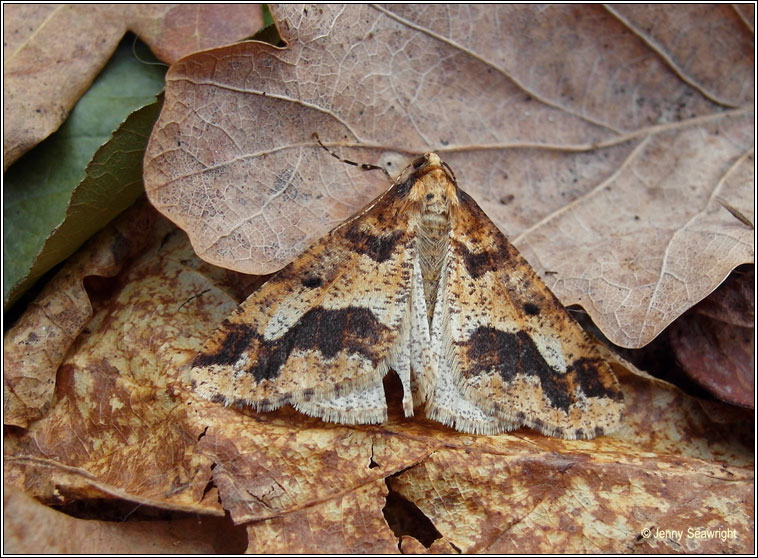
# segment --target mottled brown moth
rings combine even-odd
[[[421,410],[429,418],[466,433],[493,434],[526,426],[548,435],[570,438],[591,438],[610,431],[620,424],[624,401],[617,380],[590,340],[535,272],[468,194],[458,187],[452,170],[433,152],[416,159],[384,193],[356,215],[322,238],[257,290],[214,333],[191,365],[194,389],[204,397],[230,405],[249,405],[258,411],[268,411],[289,404],[304,413],[329,421],[349,424],[380,423],[388,417],[382,380],[389,370],[395,370],[403,385],[403,408],[407,417]]]

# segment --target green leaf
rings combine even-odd
[[[4,305],[6,309],[44,273],[76,251],[86,240],[132,203],[144,191],[141,179],[143,154],[150,132],[160,109],[154,97],[163,87],[166,68],[162,65],[146,64],[134,56],[131,39],[124,39],[108,64],[78,103],[60,129],[9,168],[5,177],[4,201]]]
[[[262,4],[263,22],[263,28],[268,27],[274,23],[273,15],[272,17],[268,4]]]

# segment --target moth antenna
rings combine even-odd
[[[325,145],[321,141],[317,133],[314,132],[312,136],[324,150],[336,159],[343,163],[358,167],[365,171],[378,170],[382,171],[391,182],[392,179],[388,171],[383,167],[366,163],[358,163],[341,157]]]
[[[452,179],[456,186],[457,186],[457,179],[454,172],[450,166],[445,162],[443,160],[442,164],[444,168],[448,171]]]

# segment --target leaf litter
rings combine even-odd
[[[701,402],[620,362],[614,365],[629,409],[621,432],[592,441],[555,440],[524,431],[493,437],[471,437],[419,419],[404,419],[398,409],[383,426],[349,427],[327,424],[284,409],[263,416],[198,400],[187,387],[186,366],[205,338],[260,280],[217,268],[198,259],[186,236],[158,217],[150,242],[104,293],[86,327],[65,346],[51,405],[26,429],[9,427],[6,432],[5,481],[52,505],[91,500],[127,501],[180,513],[190,511],[209,517],[227,513],[248,532],[248,551],[418,552],[433,551],[751,552],[753,532],[752,426],[739,416],[709,411],[730,408],[716,403],[707,412]],[[528,252],[542,226],[529,230],[537,222],[576,217],[564,206],[587,195],[580,185],[590,176],[592,197],[616,184],[606,179],[635,168],[638,156],[667,150],[655,136],[664,133],[675,146],[699,146],[693,138],[680,139],[677,125],[643,125],[641,137],[612,133],[598,163],[594,149],[571,150],[605,128],[575,105],[568,112],[582,127],[565,126],[557,136],[527,137],[534,131],[522,126],[515,144],[470,152],[456,143],[445,157],[473,183],[491,184],[489,205],[507,213],[497,221]],[[192,146],[198,175],[210,164],[228,185],[242,185],[252,176],[274,188],[258,198],[281,212],[258,219],[281,233],[260,237],[261,261],[283,259],[349,213],[382,187],[381,181],[342,167],[328,183],[304,171],[318,159],[310,144],[288,136],[297,126],[282,126],[278,147],[265,146],[267,119],[261,116],[261,135],[251,138],[267,155],[255,174],[226,164],[226,156]],[[342,122],[363,124],[347,141],[332,117],[321,119],[307,112],[280,115],[308,132],[330,130],[352,160],[398,165],[412,152],[428,149],[431,128],[416,128],[403,148],[377,133],[375,115],[361,106]],[[709,114],[710,94],[681,108],[694,111],[694,127],[705,126],[706,136],[731,135],[737,145],[746,144],[742,109]],[[730,154],[715,140],[716,159],[723,162],[719,191],[710,193],[747,212],[728,192],[745,193],[750,153]],[[444,36],[444,17],[429,17],[429,26],[419,30],[414,12],[385,14],[402,28],[459,47],[463,38]],[[413,505],[434,526],[393,533],[389,496]],[[303,42],[320,27],[292,7],[274,13],[290,49],[301,48],[287,30],[297,29]],[[692,527],[717,533],[709,538],[644,537],[645,528],[674,530]],[[341,22],[377,14],[364,7],[335,13],[327,6],[309,12]],[[562,91],[520,98],[520,110],[537,100],[547,122]],[[187,169],[185,153],[167,151],[168,139],[155,135],[159,162],[181,162],[174,172]],[[683,211],[689,222],[724,228],[709,203],[695,214]],[[631,221],[641,221],[668,190],[652,190],[646,203],[630,209]],[[558,266],[535,263],[559,284],[569,280]],[[538,177],[559,176],[566,187],[540,189]],[[282,167],[275,159],[294,147],[301,157]],[[223,211],[256,207],[242,194]],[[534,194],[509,188],[504,198],[502,181],[528,184]],[[290,54],[258,45],[270,62]],[[559,151],[533,147],[556,138],[565,142]],[[302,208],[291,218],[281,216],[293,200]],[[532,197],[550,202],[545,209],[533,209]],[[219,207],[202,206],[209,223]],[[269,84],[296,83],[272,74]],[[287,104],[298,98],[291,89],[282,93]],[[303,220],[310,214],[318,216],[316,229]],[[322,187],[303,196],[305,183]],[[334,103],[326,113],[337,113],[344,104]],[[576,230],[568,227],[557,238],[571,236]],[[250,114],[240,113],[240,132]],[[639,232],[623,222],[630,237]],[[228,201],[231,188],[217,198]],[[721,211],[743,228],[718,202]],[[508,133],[493,139],[508,142]]]
[[[696,400],[670,385],[614,364],[628,406],[622,431],[590,441],[557,440],[523,430],[500,436],[468,436],[419,418],[405,419],[398,404],[385,425],[350,427],[325,423],[284,408],[266,415],[225,407],[197,398],[188,387],[187,366],[205,338],[255,284],[248,278],[209,265],[196,258],[185,235],[158,217],[149,244],[118,277],[110,296],[104,298],[81,334],[74,340],[59,369],[53,402],[44,416],[23,429],[6,432],[6,481],[47,503],[59,505],[88,499],[121,500],[173,511],[217,515],[229,512],[234,523],[247,527],[249,552],[304,551],[356,552],[427,548],[410,534],[395,535],[383,514],[391,490],[419,508],[441,535],[429,549],[457,548],[464,552],[526,549],[629,551],[647,543],[650,550],[662,550],[670,541],[637,541],[640,530],[653,523],[669,525],[673,506],[679,523],[705,527],[726,522],[740,534],[729,541],[691,541],[688,550],[745,549],[753,526],[748,503],[753,485],[751,428],[743,423],[718,424],[709,419]],[[534,533],[567,531],[559,540]]]

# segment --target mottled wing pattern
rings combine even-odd
[[[409,228],[409,212],[404,209],[404,184],[398,184],[383,194],[361,214],[332,231],[258,289],[216,331],[193,362],[191,374],[195,390],[204,397],[228,404],[249,404],[263,412],[289,403],[306,413],[341,422],[379,422],[387,415],[381,380],[392,362],[392,348],[409,336],[409,317],[414,251],[413,236]]]
[[[532,268],[471,198],[459,189],[459,203],[451,217],[450,243],[443,274],[432,332],[433,345],[439,346],[438,384],[435,396],[428,405],[429,411],[459,429],[483,433],[492,433],[527,425],[549,435],[567,438],[591,438],[609,431],[619,424],[623,410],[623,397],[610,367],[600,356],[587,335],[576,323]],[[450,408],[456,393],[462,396],[461,411],[451,413]]]
[[[388,412],[381,378],[391,369],[396,372],[404,388],[403,409],[408,417],[422,404],[428,417],[465,432],[493,434],[527,425],[553,437],[590,438],[611,431],[620,423],[624,401],[616,379],[589,339],[532,269],[472,199],[455,185],[453,172],[433,153],[413,161],[393,186],[358,215],[331,232],[257,290],[217,329],[192,364],[194,390],[205,397],[228,404],[248,404],[263,412],[288,403],[307,414],[342,423],[373,423],[385,420]]]

